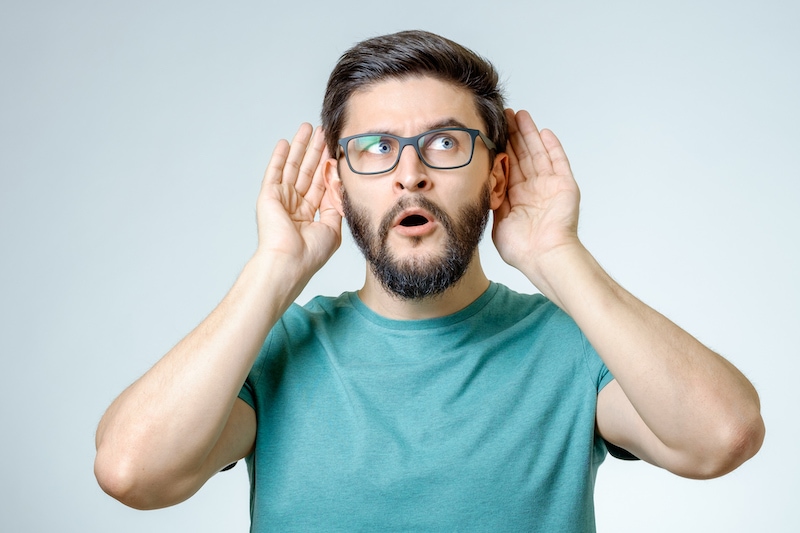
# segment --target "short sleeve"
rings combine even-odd
[[[593,347],[581,331],[581,336],[585,360],[587,365],[590,377],[595,385],[596,389],[598,393],[609,383],[615,378],[613,376]]]
[[[614,377],[584,335],[581,334],[583,341],[584,349],[587,365],[589,368],[590,374],[595,381],[598,393],[615,378]],[[613,457],[623,460],[638,460],[637,457],[626,450],[602,439],[609,454]]]
[[[244,401],[254,409],[255,409],[255,399],[254,399],[252,387],[248,381],[245,381],[238,395],[238,397]]]
[[[266,363],[270,356],[270,348],[273,344],[275,338],[283,329],[283,316],[276,324],[270,332],[265,340],[255,361],[238,395],[238,397],[247,403],[252,408],[257,411],[258,397],[258,383],[264,371]]]

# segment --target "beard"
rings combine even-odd
[[[372,230],[366,210],[353,204],[346,191],[342,191],[343,211],[354,240],[363,254],[376,278],[387,291],[404,300],[423,299],[439,295],[455,284],[467,270],[485,230],[490,209],[490,189],[488,182],[482,191],[478,202],[462,206],[456,217],[452,217],[435,203],[423,196],[407,196],[400,199],[382,218],[377,231]],[[409,207],[420,207],[431,213],[445,230],[446,236],[443,251],[437,256],[432,255],[407,259],[397,258],[388,247],[387,242],[392,223],[396,216]],[[415,244],[421,244],[422,238],[414,238]]]

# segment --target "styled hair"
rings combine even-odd
[[[484,122],[487,136],[495,143],[497,152],[505,151],[508,136],[504,108],[504,100],[497,72],[489,61],[461,45],[433,33],[422,31],[405,31],[367,39],[357,44],[343,54],[329,77],[322,108],[321,117],[329,153],[336,154],[338,140],[347,117],[347,106],[350,96],[355,92],[385,79],[400,79],[417,76],[428,76],[460,86],[473,94],[477,112]]]

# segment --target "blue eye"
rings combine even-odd
[[[385,154],[391,152],[391,147],[390,143],[383,141],[373,144],[370,150],[376,153]]]
[[[375,135],[377,136],[368,136],[360,137],[354,140],[356,150],[360,153],[368,153],[378,155],[384,155],[392,153],[393,147],[392,140],[387,138]]]
[[[434,150],[443,150],[447,151],[452,150],[457,147],[457,142],[451,135],[447,134],[441,134],[436,136],[432,139],[426,143],[426,148]]]

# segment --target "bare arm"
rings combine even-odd
[[[556,136],[546,129],[540,133],[527,112],[508,112],[511,162],[507,200],[497,211],[493,238],[503,259],[523,272],[541,291],[575,320],[616,379],[601,391],[598,400],[597,424],[602,437],[651,462],[685,477],[707,478],[725,474],[755,454],[762,443],[764,432],[758,396],[750,383],[733,365],[623,289],[601,268],[577,237],[579,193],[564,152]]]
[[[254,411],[237,396],[268,332],[314,274],[335,251],[341,240],[341,218],[328,202],[320,165],[327,158],[322,133],[318,130],[311,141],[312,127],[305,123],[290,144],[281,140],[273,154],[263,180],[257,208],[259,235],[258,249],[226,296],[211,314],[136,382],[126,389],[111,405],[99,423],[96,439],[95,475],[104,490],[127,505],[139,508],[156,508],[175,504],[191,496],[220,468],[251,453],[256,432]]]

